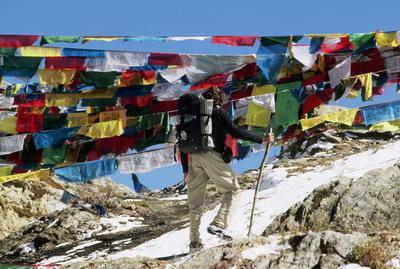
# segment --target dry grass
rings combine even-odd
[[[77,188],[75,191],[78,196],[84,198],[88,203],[101,205],[105,207],[112,212],[118,212],[121,208],[120,204],[122,199],[121,199],[120,195],[115,188],[111,185],[105,185],[101,186],[97,185],[86,184],[81,186],[81,188]]]
[[[353,250],[353,254],[354,258],[357,262],[363,266],[367,266],[373,269],[388,269],[393,268],[386,264],[390,259],[390,254],[380,241],[374,239],[361,244],[356,246]]]

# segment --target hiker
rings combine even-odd
[[[208,226],[207,232],[221,236],[226,235],[225,230],[228,222],[228,218],[231,208],[233,195],[239,188],[238,182],[229,164],[231,160],[232,151],[225,146],[225,140],[228,133],[235,138],[252,141],[260,144],[264,142],[270,142],[274,139],[272,134],[267,135],[265,138],[254,135],[247,131],[236,126],[229,118],[227,113],[222,107],[225,95],[223,91],[217,87],[213,87],[202,94],[205,99],[211,99],[214,101],[211,115],[212,125],[212,130],[211,137],[214,145],[212,149],[194,153],[190,153],[190,164],[188,161],[188,154],[181,152],[181,160],[184,174],[184,178],[187,183],[188,195],[188,200],[190,212],[190,243],[189,247],[192,252],[202,248],[202,243],[200,237],[199,228],[203,208],[206,185],[210,178],[216,186],[217,190],[223,194],[221,206],[213,222]]]

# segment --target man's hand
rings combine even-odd
[[[188,182],[188,173],[186,173],[188,172],[184,173],[184,181],[186,185]]]
[[[263,142],[266,143],[270,143],[274,142],[274,134],[272,133],[268,133],[264,138]]]

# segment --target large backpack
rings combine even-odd
[[[193,93],[186,93],[178,98],[178,105],[179,125],[177,125],[177,137],[178,141],[177,144],[181,152],[192,154],[193,153],[203,152],[212,149],[214,145],[211,135],[212,133],[212,123],[211,116],[213,108],[213,99],[204,99],[201,95],[199,96]]]

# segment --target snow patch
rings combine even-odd
[[[129,216],[119,216],[115,217],[104,217],[100,219],[100,226],[105,227],[107,227],[105,231],[96,234],[99,235],[109,234],[116,233],[126,231],[127,231],[136,227],[139,227],[144,226],[142,223],[143,218],[136,218]]]
[[[333,149],[335,145],[333,143],[320,141],[314,144],[313,144],[307,148],[307,152],[310,153],[311,153],[311,151],[315,149],[328,150]]]
[[[394,267],[396,269],[400,269],[400,259],[391,259],[391,260],[387,262],[387,265]]]
[[[21,256],[25,255],[29,253],[33,253],[37,251],[36,247],[34,246],[34,242],[29,242],[31,243],[27,243],[22,245],[18,247],[19,251],[19,253]]]
[[[91,240],[87,242],[82,244],[75,247],[70,250],[67,251],[66,254],[69,254],[77,252],[77,251],[93,245],[95,245],[99,243],[101,243],[101,241],[93,240]]]
[[[352,263],[350,264],[343,265],[337,268],[338,269],[370,269],[370,267],[365,267],[358,264],[357,264]]]
[[[174,197],[170,197],[159,199],[162,200],[173,200],[171,201],[180,200],[187,200],[187,195],[181,195]]]
[[[281,245],[283,244],[279,244],[279,237],[275,236],[269,236],[268,239],[272,241],[271,242],[265,245],[258,246],[244,250],[241,254],[242,258],[252,260],[254,261],[258,256],[273,255],[280,254],[280,251],[290,248],[290,245],[286,243],[287,244]]]

